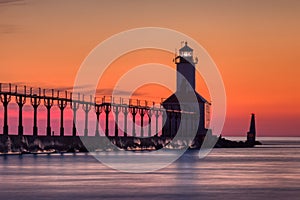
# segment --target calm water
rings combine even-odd
[[[300,198],[300,141],[280,141],[269,141],[259,148],[245,149],[214,149],[205,159],[199,159],[197,151],[190,151],[183,155],[179,160],[167,167],[156,172],[140,174],[123,173],[109,168],[99,162],[87,154],[28,155],[18,156],[0,156],[0,199],[75,199],[195,199],[286,199],[291,200]]]

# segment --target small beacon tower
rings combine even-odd
[[[248,133],[247,131],[247,140],[246,142],[250,145],[255,145],[256,139],[256,130],[255,119],[255,115],[253,112],[251,115],[250,128]]]

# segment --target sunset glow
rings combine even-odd
[[[184,8],[179,2],[174,7],[174,1],[166,1],[160,2],[160,7],[156,6],[156,1],[75,1],[65,1],[58,6],[56,1],[29,1],[6,1],[10,3],[0,3],[0,81],[45,88],[65,88],[72,87],[79,67],[88,54],[100,43],[114,34],[133,28],[153,26],[173,29],[184,33],[193,38],[206,49],[220,70],[225,86],[227,98],[227,115],[224,130],[222,136],[245,136],[249,126],[250,114],[255,112],[257,119],[257,136],[300,136],[300,107],[297,103],[300,99],[300,67],[299,52],[300,44],[299,9],[300,3],[295,1],[185,1]],[[103,91],[103,95],[109,95],[110,90],[124,73],[139,65],[149,63],[160,63],[175,69],[175,65],[172,61],[175,53],[156,50],[146,49],[132,52],[120,57],[111,64],[99,82],[99,91]],[[161,86],[148,84],[132,92],[134,98],[158,100],[169,96],[173,92]],[[206,98],[210,100],[208,90],[200,74],[196,74],[196,90]],[[25,131],[30,131],[32,127],[32,109],[29,105],[24,115]],[[17,122],[17,106],[11,104],[11,109],[9,121],[13,124]],[[39,107],[43,111],[39,119],[41,133],[45,132],[45,107]],[[65,127],[71,127],[71,109],[66,114],[68,121]],[[1,104],[0,109],[0,122],[3,123],[3,108]],[[59,120],[59,114],[58,109],[53,111],[53,116]],[[180,48],[180,41],[174,45],[174,50]],[[292,7],[289,3],[296,4]]]

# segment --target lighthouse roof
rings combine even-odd
[[[179,51],[193,51],[193,49],[188,46],[186,41],[185,44],[181,49],[180,47]]]
[[[181,103],[191,103],[191,100],[189,99],[185,99],[184,95],[179,93],[177,94],[178,93],[174,93],[166,99],[164,101],[162,104],[164,105],[169,104],[179,104],[179,99],[178,101],[177,95],[181,96],[182,95],[183,95],[182,100],[183,102]],[[198,103],[206,103],[210,104],[211,103],[204,98],[204,97],[199,94],[200,93],[195,92],[195,95],[197,99]],[[188,94],[187,97],[189,96]]]

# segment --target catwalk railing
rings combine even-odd
[[[51,109],[56,105],[60,111],[60,136],[65,136],[64,117],[64,112],[67,107],[71,108],[73,116],[72,136],[78,136],[78,132],[76,127],[77,117],[77,112],[81,107],[84,112],[84,136],[90,136],[88,127],[89,119],[89,114],[93,108],[96,118],[96,128],[94,136],[100,136],[100,130],[99,125],[101,120],[105,120],[105,126],[104,128],[105,136],[124,137],[133,136],[137,136],[136,131],[137,116],[139,117],[140,137],[157,136],[165,136],[170,137],[174,136],[177,132],[181,134],[192,131],[193,127],[197,122],[193,122],[193,113],[180,110],[170,109],[164,109],[161,105],[154,102],[144,100],[119,98],[108,96],[99,97],[87,96],[83,94],[74,94],[68,91],[61,91],[53,89],[45,89],[22,86],[15,85],[8,83],[0,83],[0,97],[3,107],[3,135],[9,135],[8,109],[8,105],[13,102],[13,98],[18,106],[18,135],[22,136],[24,134],[23,119],[23,108],[26,103],[30,103],[33,109],[33,121],[32,136],[38,136],[38,119],[37,115],[39,106],[45,106],[46,110],[46,136],[52,136],[51,117]],[[112,111],[114,115],[114,130],[110,130],[110,124],[109,116]],[[120,128],[119,117],[122,113],[123,126],[122,129],[123,135],[119,134]],[[128,115],[131,115],[132,125],[131,129],[128,128]],[[144,129],[146,119],[149,126],[146,134]],[[186,120],[180,127],[180,121]],[[151,126],[153,117],[155,125]],[[181,118],[182,115],[186,117]]]

